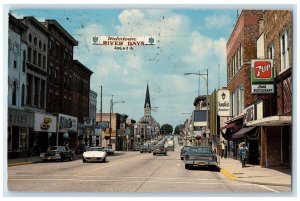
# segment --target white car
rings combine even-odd
[[[105,162],[106,160],[107,153],[105,152],[103,147],[89,147],[83,154],[82,161],[83,159],[83,163],[90,162]]]

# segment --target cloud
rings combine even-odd
[[[220,29],[231,25],[233,20],[232,20],[230,16],[226,15],[212,15],[204,18],[205,23],[205,27],[211,29]]]

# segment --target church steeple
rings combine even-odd
[[[144,115],[146,118],[150,118],[151,114],[151,107],[150,96],[148,83],[147,81],[147,86],[145,99],[144,110]]]

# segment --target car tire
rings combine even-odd
[[[106,157],[101,161],[104,163],[106,162]]]
[[[82,159],[83,163],[86,163],[86,160],[84,158]]]
[[[190,165],[189,164],[185,164],[185,169],[189,170],[190,169]]]
[[[156,155],[156,153],[153,153],[153,155]]]
[[[185,158],[181,157],[181,161],[182,160]]]
[[[151,153],[151,151],[148,152]]]
[[[70,156],[69,159],[69,161],[73,161],[73,156]]]

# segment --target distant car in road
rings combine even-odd
[[[67,160],[71,161],[74,159],[75,155],[75,151],[71,150],[68,146],[50,146],[45,153],[40,153],[40,157],[42,161],[62,161]]]
[[[140,148],[140,153],[142,153],[146,152],[151,153],[152,151],[150,146],[146,145],[142,146]]]
[[[153,151],[153,155],[160,154],[168,155],[167,154],[167,149],[163,146],[154,146]]]
[[[182,161],[184,158],[185,152],[186,152],[188,148],[189,148],[193,146],[189,146],[185,145],[187,146],[182,147],[180,153],[180,157]]]
[[[114,149],[113,151],[112,147],[108,146],[109,147],[105,147],[104,150],[107,154],[108,155],[114,155]]]
[[[89,147],[83,154],[82,158],[83,162],[83,163],[88,162],[105,162],[106,160],[107,153],[105,152],[103,147]]]
[[[185,153],[184,160],[185,165],[185,169],[189,169],[193,166],[207,166],[205,167],[212,166],[216,166],[217,164],[217,157],[216,155],[210,147],[202,146],[196,147],[198,146],[194,146],[189,148],[188,148]]]
[[[133,151],[140,151],[140,146],[136,145],[133,147]]]

